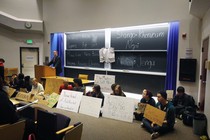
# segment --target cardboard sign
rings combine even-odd
[[[53,94],[50,94],[47,100],[48,104],[48,107],[52,108],[58,101],[60,95],[56,93],[51,93]]]
[[[136,112],[140,114],[143,113],[144,113],[145,109],[147,104],[143,103],[138,103],[138,107],[136,111]]]
[[[173,98],[173,92],[175,91],[171,90],[166,90],[167,96],[167,100],[172,100]]]
[[[45,94],[50,94],[54,92],[57,93],[59,93],[59,89],[61,84],[63,84],[63,80],[62,79],[48,78],[46,80],[45,90]]]
[[[80,106],[79,113],[84,114],[91,116],[96,117],[98,118],[100,113],[101,107],[102,99],[93,97],[85,96],[83,96],[81,102]]]
[[[32,97],[31,94],[23,92],[18,92],[18,93],[15,98],[15,99],[24,101],[28,101],[27,102],[31,100]]]
[[[83,94],[83,92],[74,91],[68,90],[62,90],[61,94],[59,98],[58,103],[56,107],[57,108],[69,111],[76,112],[77,114],[79,107]]]
[[[103,117],[111,118],[114,119],[128,122],[132,122],[133,120],[134,103],[134,100],[130,98],[118,96],[110,95],[106,95],[105,98],[103,109]]]
[[[152,122],[156,122],[154,123],[160,126],[162,126],[163,122],[165,118],[166,112],[163,111],[148,104],[147,104],[145,109],[144,116],[146,118]]]
[[[17,105],[21,102],[18,102],[18,101],[14,99],[10,99],[10,101],[14,104],[12,105]]]
[[[14,92],[17,90],[13,88],[9,88],[8,91],[8,96],[11,97],[14,93]]]
[[[111,85],[115,83],[115,76],[113,75],[107,75],[95,74],[94,78],[95,84],[96,84],[100,85],[102,93],[103,92],[107,92],[112,93]]]

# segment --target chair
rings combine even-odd
[[[12,124],[8,124],[0,126],[0,139],[5,140],[22,140],[24,132],[25,126],[25,120],[21,120],[17,122]]]
[[[64,135],[63,133],[59,135],[56,134],[56,130],[57,131],[66,127],[69,125],[71,119],[68,117],[64,115],[57,113],[53,113],[41,110],[38,110],[37,113],[37,121],[36,136],[38,140],[62,140],[62,139]]]
[[[88,75],[84,74],[79,74],[78,78],[80,79],[87,80],[88,80]]]
[[[76,126],[69,130],[65,133],[64,140],[81,140],[81,137],[83,128],[83,124],[80,124]]]

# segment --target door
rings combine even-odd
[[[201,89],[200,87],[200,110],[203,111],[204,109],[205,101],[205,97],[206,81],[206,77],[207,69],[205,67],[205,61],[208,60],[208,51],[209,41],[209,37],[203,40],[202,49],[202,57],[201,68],[200,85]]]
[[[39,63],[39,48],[27,48],[21,47],[20,50],[20,71],[26,76],[31,76],[29,77],[34,78],[34,65],[38,65]]]

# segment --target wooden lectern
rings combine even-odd
[[[56,69],[48,66],[36,65],[34,66],[35,70],[35,77],[40,83],[41,81],[41,77],[56,76]]]

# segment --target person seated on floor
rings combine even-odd
[[[111,95],[114,94],[114,91],[117,84],[112,84],[111,87],[112,91]]]
[[[14,106],[12,102],[9,100],[8,95],[3,89],[4,84],[3,81],[2,77],[0,75],[0,125],[11,123],[14,123],[18,121],[19,119],[18,115],[16,111],[16,106]]]
[[[82,83],[82,80],[80,79],[74,78],[73,82],[74,80],[74,86],[72,90],[77,91],[83,92],[84,93],[85,92],[85,88]]]
[[[175,107],[176,115],[179,119],[180,118],[186,107],[191,107],[196,110],[196,107],[195,102],[192,96],[185,93],[185,91],[184,87],[180,86],[177,89],[177,93],[173,99],[172,102]]]
[[[102,99],[102,103],[101,106],[103,106],[104,100],[104,96],[102,92],[101,93],[101,89],[100,85],[95,84],[93,87],[93,91],[91,92],[87,92],[86,95],[89,96],[96,97],[97,98],[101,98]]]
[[[153,96],[152,92],[148,91],[150,90],[144,89],[142,93],[142,99],[140,100],[140,104],[144,105],[142,104],[148,104],[152,106],[155,106],[156,104],[155,100],[151,97]],[[140,122],[143,118],[143,114],[144,115],[142,112],[138,112],[138,110],[134,112],[135,118],[136,120],[140,120]]]
[[[114,92],[110,94],[113,95],[118,96],[122,96],[126,97],[126,96],[122,90],[120,85],[117,84],[114,88]]]
[[[32,84],[31,81],[30,76],[25,76],[24,81],[25,79],[25,87],[28,93],[29,92],[30,92],[32,88]]]
[[[73,88],[71,84],[68,84],[70,83],[66,80],[64,80],[62,85],[60,86],[59,91],[59,95],[61,93],[63,89],[68,90],[72,90]]]
[[[154,139],[158,137],[161,134],[167,133],[173,130],[175,122],[175,109],[172,103],[173,102],[167,101],[167,93],[165,91],[161,91],[157,93],[157,97],[158,103],[156,105],[157,108],[165,112],[166,112],[165,120],[164,121],[162,125],[163,126],[160,126],[156,124],[155,123],[150,121],[145,118],[142,119],[142,123],[141,126],[146,128],[151,134],[151,138]]]
[[[30,93],[36,95],[43,95],[44,93],[44,89],[41,83],[38,82],[36,78],[35,77],[32,81],[32,89]]]
[[[15,88],[17,85],[18,80],[17,75],[18,74],[12,74],[12,76],[10,80],[9,85],[11,88]]]

